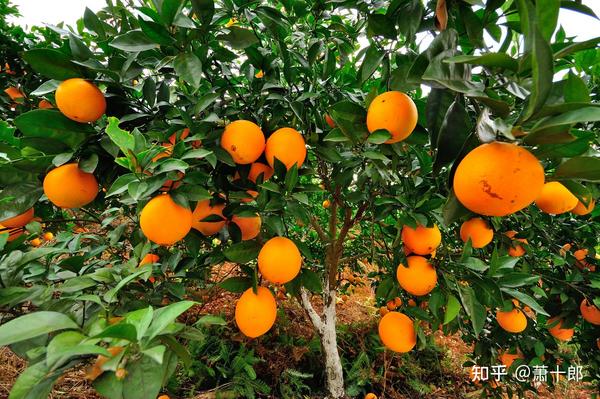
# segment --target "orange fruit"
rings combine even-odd
[[[437,276],[435,268],[430,264],[426,258],[419,256],[409,256],[407,259],[408,268],[401,264],[399,265],[396,273],[397,279],[401,287],[409,293],[418,296],[422,296],[427,294],[433,290],[437,283]]]
[[[193,223],[192,227],[204,235],[207,236],[213,235],[217,233],[224,227],[226,222],[222,213],[223,209],[225,208],[225,204],[214,203],[211,207],[210,200],[199,201],[196,206],[193,213]],[[205,222],[201,221],[210,215],[217,215],[224,219],[220,221],[211,222],[209,221]]]
[[[402,240],[407,248],[412,252],[421,255],[427,255],[432,253],[441,243],[441,234],[436,224],[429,228],[418,224],[414,229],[408,225],[404,225],[401,235]]]
[[[470,239],[473,248],[482,248],[489,244],[493,240],[494,231],[490,227],[486,221],[480,218],[473,218],[466,221],[461,225],[460,234],[462,241],[466,243]]]
[[[35,238],[30,241],[30,244],[35,247],[39,247],[42,243],[41,239],[39,238]]]
[[[542,191],[535,201],[538,208],[542,211],[546,213],[555,215],[564,213],[574,209],[577,205],[579,201],[565,186],[558,182],[553,181],[544,184]]]
[[[394,304],[396,303],[392,300],[391,300],[386,303],[386,305],[387,309],[391,311],[395,310],[398,307]]]
[[[409,307],[414,307],[416,306],[416,302],[415,300],[411,298],[412,299],[407,300],[409,301],[407,302]]]
[[[592,324],[596,325],[600,325],[600,310],[594,304],[589,302],[585,298],[580,305],[580,310],[582,315],[585,320]]]
[[[235,308],[235,319],[238,327],[243,334],[251,338],[255,338],[266,333],[273,325],[276,319],[277,308],[275,299],[269,289],[258,286],[256,295],[251,287],[245,291],[237,302]]]
[[[397,297],[395,299],[394,297],[394,302],[397,308],[398,307],[402,305],[402,303],[403,303],[401,298]]]
[[[240,229],[243,241],[251,240],[258,236],[261,230],[261,216],[257,215],[253,217],[241,217],[234,215],[231,220],[231,222],[237,225]]]
[[[557,339],[563,341],[570,341],[574,334],[574,328],[562,328],[562,319],[557,321],[559,322],[549,329],[550,334]],[[554,316],[554,318],[549,319],[547,325],[549,326],[556,322],[558,318]]]
[[[271,167],[274,167],[274,159],[276,158],[284,164],[288,170],[295,164],[299,168],[303,165],[307,152],[304,139],[300,133],[295,129],[285,127],[287,128],[281,128],[271,134],[267,140],[265,150],[265,154],[267,161]]]
[[[158,399],[169,399],[171,398],[167,395],[162,395],[157,398]]]
[[[246,192],[249,196],[245,198],[242,198],[240,201],[244,203],[248,203],[251,202],[257,198],[259,194],[260,193],[254,190],[247,190]]]
[[[140,267],[146,264],[150,264],[159,262],[160,258],[158,255],[154,254],[148,253],[142,259],[139,264]]]
[[[376,395],[373,393],[367,393],[369,394],[365,395],[364,399],[378,399]]]
[[[582,202],[578,200],[578,202],[576,206],[570,211],[573,213],[581,216],[586,215],[590,213],[594,210],[595,206],[595,200],[591,199],[588,204],[587,206]]]
[[[123,368],[117,368],[117,369],[115,372],[115,376],[117,379],[118,380],[123,380],[127,374],[127,371]]]
[[[22,213],[7,219],[0,221],[3,226],[10,228],[15,228],[22,227],[29,223],[33,219],[34,215],[34,208],[29,208],[28,210]]]
[[[54,234],[50,232],[47,232],[43,234],[43,236],[44,240],[49,241],[53,239],[54,239]]]
[[[520,245],[515,243],[515,241],[520,242],[528,245],[528,241],[526,239],[518,238],[513,238],[518,234],[514,231],[508,231],[504,234],[513,240],[513,242],[509,248],[508,250],[508,254],[513,257],[518,257],[523,256],[526,252],[526,250]]]
[[[265,148],[265,138],[263,133],[259,126],[252,122],[245,120],[238,120],[227,124],[221,137],[221,147],[226,150],[237,164],[249,164],[257,160],[263,152]]]
[[[324,200],[322,204],[323,208],[328,209],[331,205],[331,204],[330,200]]]
[[[457,198],[468,209],[476,213],[489,216],[505,216],[521,210],[531,204],[541,193],[544,183],[544,171],[538,159],[525,149],[514,144],[499,142],[494,142],[481,145],[469,152],[461,161],[456,170],[453,181],[453,188]]]
[[[409,317],[402,313],[398,312],[390,312],[381,318],[378,327],[379,336],[384,346],[393,351],[403,353],[408,352],[413,349],[416,344],[416,335],[414,327],[414,323]]]
[[[16,100],[24,97],[24,94],[18,88],[14,87],[10,87],[4,90],[4,91],[11,99],[12,100]]]
[[[327,124],[332,129],[336,127],[336,125],[334,121],[329,114],[325,114],[325,120]]]
[[[584,260],[587,257],[589,250],[584,248],[585,249],[579,249],[575,251],[574,250],[573,256],[574,256],[576,260],[580,261]]]
[[[56,90],[55,95],[56,104],[59,110],[68,118],[75,121],[84,123],[96,121],[106,112],[106,101],[102,92],[93,84],[81,78],[74,78],[63,81]]]
[[[399,142],[407,138],[413,131],[417,125],[418,117],[418,112],[416,106],[411,98],[402,92],[396,91],[389,91],[375,97],[368,108],[367,117],[367,126],[370,133],[380,129],[387,129],[392,137],[385,142],[389,144]]]
[[[572,247],[572,244],[568,243],[566,243],[561,247],[559,251],[559,255],[562,257],[565,257],[568,251],[570,251]]]
[[[251,166],[248,175],[248,179],[254,183],[256,183],[260,175],[264,176],[263,177],[263,182],[267,181],[274,175],[274,170],[269,166],[259,162],[254,162]]]
[[[192,212],[188,209],[176,203],[168,193],[156,196],[145,205],[140,214],[140,224],[142,231],[147,238],[151,241],[161,245],[171,245],[184,238],[188,233],[192,226]]]
[[[509,311],[503,311],[497,310],[496,317],[497,321],[501,328],[508,332],[513,333],[519,333],[523,331],[527,326],[527,320],[525,315],[519,308],[514,308]]]
[[[509,352],[505,352],[499,355],[499,362],[505,366],[507,370],[511,367],[515,360],[520,359],[524,359],[524,357],[519,351],[515,354],[507,353]]]
[[[42,99],[38,104],[38,108],[41,109],[50,109],[54,108],[53,106],[48,100]]]
[[[264,244],[259,253],[258,258],[258,267],[260,272],[265,279],[273,283],[284,284],[294,279],[300,271],[302,262],[301,254],[294,242],[288,238],[282,237],[273,237]]]
[[[70,163],[58,167],[50,171],[45,177],[43,183],[44,193],[53,204],[62,208],[79,208],[88,204],[94,200],[98,192],[98,183],[93,174],[84,172],[79,168],[77,163]]]

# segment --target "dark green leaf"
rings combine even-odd
[[[154,49],[158,47],[158,44],[153,41],[140,30],[133,30],[121,35],[116,37],[110,42],[110,46],[128,52],[139,52]]]
[[[575,157],[577,158],[572,158],[559,165],[554,176],[560,179],[568,179],[588,181],[600,181],[600,158],[592,157]]]
[[[191,53],[181,53],[175,58],[174,62],[174,66],[175,70],[180,77],[195,88],[198,88],[201,82],[202,74],[202,64],[199,58],[195,54]]]
[[[237,263],[247,263],[257,258],[259,252],[261,247],[257,242],[251,241],[245,241],[236,244],[230,245],[228,248],[224,250],[224,255],[231,261]]]
[[[83,73],[82,69],[78,66],[72,63],[70,58],[66,55],[58,50],[46,48],[47,49],[40,48],[27,51],[22,54],[23,59],[37,72],[46,77],[52,79],[61,80],[65,80],[70,78],[81,77]]]

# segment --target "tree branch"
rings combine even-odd
[[[329,242],[331,240],[330,239],[322,228],[319,224],[318,220],[313,216],[311,216],[310,219],[310,223],[313,228],[317,233],[317,234],[321,240],[325,242]]]
[[[308,296],[308,291],[304,287],[300,287],[300,297],[302,305],[307,314],[316,330],[321,334],[323,330],[323,322],[321,318],[316,311],[312,305]]]

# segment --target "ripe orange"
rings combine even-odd
[[[364,399],[378,399],[376,395],[373,393],[367,393],[369,394],[365,395]]]
[[[573,213],[581,216],[586,215],[590,213],[594,210],[595,206],[595,201],[596,200],[592,199],[589,202],[587,208],[584,203],[578,200],[578,202],[576,206],[570,211]]]
[[[336,127],[336,125],[335,123],[329,114],[325,114],[325,120],[327,124],[332,129]]]
[[[33,247],[39,247],[42,243],[41,239],[39,238],[35,238],[31,240],[30,243]]]
[[[402,304],[403,303],[401,298],[397,297],[395,299],[394,297],[394,302],[396,306],[396,307],[400,307]]]
[[[270,135],[266,142],[265,155],[270,166],[274,168],[274,159],[276,158],[284,164],[288,170],[295,164],[299,168],[303,165],[307,152],[304,139],[300,133],[295,129],[285,127],[287,128],[281,128]]]
[[[263,152],[265,148],[265,138],[263,133],[259,126],[252,122],[245,120],[238,120],[227,124],[221,137],[221,147],[226,150],[237,164],[249,164],[257,160]]]
[[[192,212],[187,208],[183,207],[175,202],[169,194],[163,194],[155,197],[148,202],[142,210],[140,214],[140,224],[142,231],[147,238],[151,241],[161,245],[171,245],[184,238],[188,233],[192,226]]]
[[[576,260],[580,261],[584,260],[587,257],[589,250],[584,248],[585,249],[579,249],[575,251],[574,250],[573,256],[574,256]]]
[[[402,288],[412,295],[421,296],[425,295],[432,291],[437,283],[437,276],[435,268],[430,264],[426,258],[419,256],[409,256],[407,259],[408,268],[401,264],[398,266],[396,275],[399,283]]]
[[[526,251],[521,245],[514,243],[516,242],[514,241],[523,243],[528,245],[528,241],[526,239],[518,238],[513,238],[518,234],[514,231],[508,231],[504,234],[513,240],[513,242],[509,248],[508,250],[508,254],[513,257],[518,257],[523,256],[526,252]]]
[[[234,215],[231,220],[231,222],[236,224],[240,229],[243,241],[251,240],[258,236],[261,230],[261,216],[257,215],[253,217],[241,217]]]
[[[409,301],[407,302],[409,307],[416,307],[416,305],[417,305],[415,300],[411,298],[412,299],[407,300]]]
[[[600,310],[594,304],[589,302],[585,298],[580,305],[580,310],[582,315],[585,320],[592,324],[596,325],[600,325]]]
[[[148,253],[142,259],[139,264],[140,267],[146,264],[156,263],[159,262],[160,258],[158,255],[154,254]]]
[[[328,209],[331,205],[331,204],[330,200],[324,200],[322,204],[323,208]]]
[[[96,121],[106,112],[106,101],[102,92],[93,84],[81,78],[74,78],[63,81],[58,87],[55,93],[55,99],[58,109],[67,117],[75,121],[84,123]]]
[[[513,354],[506,352],[503,353],[499,355],[499,362],[505,366],[507,370],[511,367],[515,360],[520,359],[524,359],[524,357],[521,353],[517,351],[517,353]]]
[[[254,162],[251,166],[248,175],[248,179],[254,183],[256,183],[260,175],[264,176],[263,177],[263,182],[267,181],[274,175],[274,170],[269,166],[259,162]]]
[[[396,309],[397,307],[394,301],[392,300],[391,300],[386,303],[387,310],[392,311]]]
[[[514,144],[499,142],[482,144],[467,154],[460,162],[456,170],[453,181],[454,192],[461,203],[470,210],[476,213],[489,216],[505,216],[521,210],[533,202],[541,193],[544,183],[544,171],[538,159],[525,149]]]
[[[441,234],[436,224],[431,227],[427,227],[419,225],[414,229],[408,225],[404,225],[401,235],[402,240],[407,248],[412,252],[421,255],[427,255],[432,253],[441,243]]]
[[[403,353],[408,352],[413,349],[416,344],[416,335],[414,327],[414,323],[409,317],[402,313],[398,312],[390,312],[381,318],[378,327],[379,336],[384,346],[393,351]]]
[[[497,310],[496,317],[497,321],[501,328],[508,332],[513,333],[519,333],[523,331],[527,326],[527,320],[525,315],[519,308],[514,308],[510,311],[503,311]]]
[[[167,395],[162,395],[157,398],[158,399],[169,399],[171,398]]]
[[[264,278],[273,283],[284,284],[294,279],[300,271],[302,262],[302,258],[299,250],[293,241],[284,237],[273,237],[264,244],[259,253],[258,258],[258,268]]]
[[[31,208],[26,211],[20,214],[5,220],[0,221],[3,226],[11,228],[15,228],[22,227],[29,223],[33,219],[34,215],[34,210],[35,209]]]
[[[215,203],[214,205],[210,206],[210,200],[204,200],[198,202],[193,213],[193,228],[197,230],[204,235],[207,236],[213,235],[217,233],[222,229],[226,222],[222,213],[223,209],[225,208],[225,204]],[[209,221],[205,222],[201,221],[210,215],[217,215],[224,219],[220,221],[211,222]]]
[[[565,257],[567,253],[567,251],[570,251],[572,247],[572,244],[568,243],[565,243],[559,250],[559,254],[561,257]]]
[[[41,109],[50,109],[54,108],[53,106],[48,100],[42,99],[38,104],[38,108]]]
[[[574,328],[562,328],[562,318],[557,324],[549,328],[550,334],[557,339],[563,341],[567,341],[571,340],[574,334]],[[553,325],[559,318],[555,317],[548,320],[547,324],[548,326]]]
[[[53,204],[62,208],[79,208],[88,204],[94,200],[98,192],[98,183],[93,174],[80,170],[77,163],[70,163],[58,167],[50,171],[44,179],[43,184],[44,193]]]
[[[460,231],[460,236],[463,242],[466,242],[470,239],[473,248],[482,248],[489,244],[492,241],[494,233],[493,229],[489,227],[488,223],[484,220],[480,218],[473,218],[466,221],[462,224]]]
[[[24,94],[18,88],[14,87],[10,87],[4,90],[4,91],[13,101],[24,97]]]
[[[557,215],[567,212],[575,208],[578,204],[578,200],[565,186],[558,182],[553,181],[545,184],[540,194],[535,201],[535,202],[539,209],[546,213]]]
[[[53,239],[54,239],[54,234],[51,232],[47,232],[43,234],[43,236],[44,240],[49,241]]]
[[[413,131],[417,125],[418,117],[418,112],[416,106],[411,98],[402,92],[396,91],[389,91],[375,97],[368,108],[367,117],[367,126],[370,133],[380,129],[387,129],[392,137],[385,142],[389,144],[399,142],[407,138]]]
[[[235,309],[235,319],[238,327],[243,334],[251,338],[255,338],[266,333],[273,325],[276,319],[277,308],[275,299],[269,289],[258,286],[256,295],[251,287],[245,291],[237,302]]]

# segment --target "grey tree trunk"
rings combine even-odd
[[[343,398],[345,396],[343,370],[337,344],[336,323],[336,289],[329,289],[329,284],[327,283],[323,294],[324,304],[323,316],[319,316],[313,307],[310,301],[308,292],[303,287],[301,290],[301,302],[320,338],[321,344],[325,359],[326,382],[328,394],[328,398],[335,399]]]

